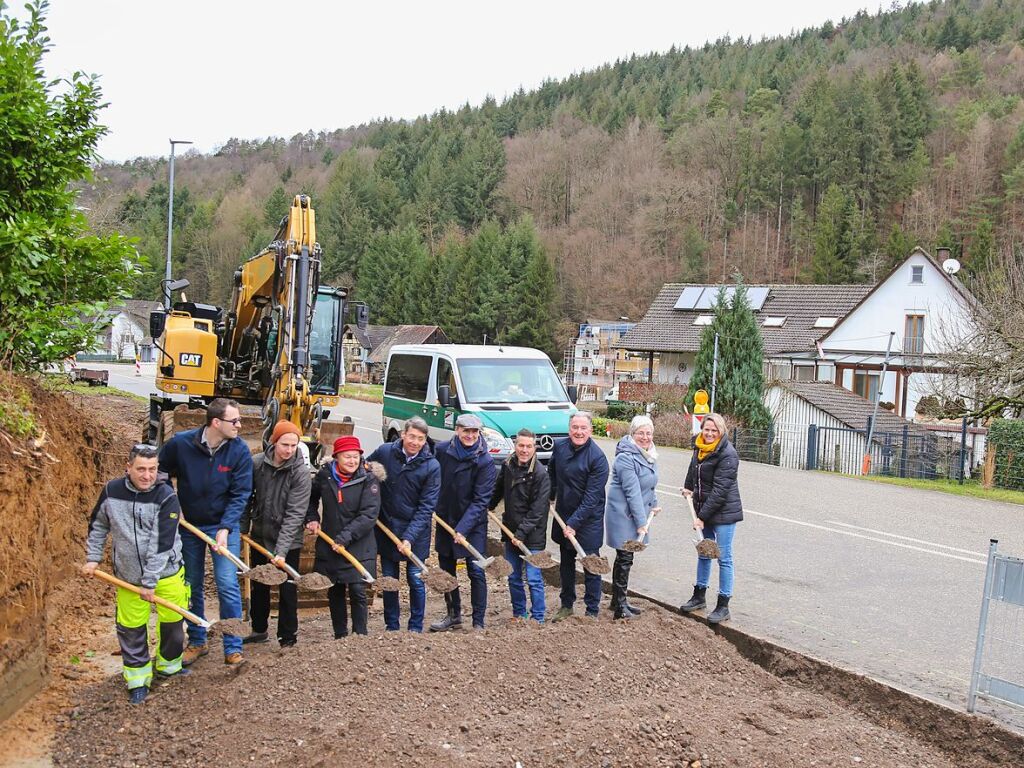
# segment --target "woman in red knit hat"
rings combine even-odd
[[[380,506],[380,479],[374,470],[383,471],[379,464],[365,464],[362,459],[363,452],[358,438],[344,435],[336,440],[333,447],[333,461],[322,467],[315,478],[306,516],[307,528],[315,533],[322,526],[324,532],[353,555],[371,575],[376,575],[377,550],[374,529]],[[349,635],[347,596],[351,608],[353,633],[366,635],[367,631],[367,609],[366,586],[359,571],[346,559],[335,551],[323,539],[317,539],[314,571],[326,576],[334,583],[327,593],[335,639]]]

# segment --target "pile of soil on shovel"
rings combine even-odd
[[[702,624],[649,604],[639,618],[615,622],[604,608],[598,620],[579,617],[544,625],[511,618],[505,583],[489,580],[490,604],[487,630],[421,634],[383,632],[379,599],[371,609],[369,636],[334,640],[327,613],[302,617],[297,647],[246,646],[246,662],[236,670],[222,665],[218,648],[192,666],[193,675],[158,685],[143,706],[131,707],[118,677],[91,687],[62,721],[53,756],[55,766],[200,766],[287,765],[294,768],[353,764],[363,766],[701,766],[976,766],[1011,765],[1016,756],[990,736],[996,728],[979,720],[976,731],[945,733],[941,718],[918,723],[913,733],[899,719],[864,715],[830,695],[785,681],[744,659],[734,647]],[[443,612],[442,600],[428,591],[428,622]],[[466,575],[460,572],[465,613],[469,611]],[[549,614],[558,606],[556,589],[548,588]]]

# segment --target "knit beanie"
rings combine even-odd
[[[286,420],[282,420],[277,422],[272,432],[270,440],[271,444],[276,444],[281,437],[286,434],[294,434],[301,439],[302,435],[301,430],[292,422]]]

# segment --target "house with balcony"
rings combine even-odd
[[[963,333],[970,323],[970,307],[975,301],[962,283],[925,250],[917,248],[875,285],[748,285],[748,297],[763,340],[765,381],[831,382],[871,401],[880,388],[881,398],[897,415],[912,419],[919,400],[942,389],[944,340]],[[689,382],[704,327],[711,323],[716,295],[722,287],[729,294],[735,286],[672,284],[665,284],[643,318],[619,339],[618,346],[637,354],[660,355],[660,366],[650,381],[681,384]],[[939,259],[946,260],[949,254],[940,248]]]
[[[563,362],[564,378],[567,386],[574,385],[578,387],[581,400],[599,400],[616,393],[619,381],[647,381],[652,364],[646,355],[634,354],[627,350],[619,348],[615,345],[635,324],[625,319],[614,321],[590,319],[579,324],[578,334],[565,352]],[[656,369],[656,360],[653,365]]]

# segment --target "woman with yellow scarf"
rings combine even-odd
[[[719,548],[719,591],[716,607],[706,618],[711,625],[729,620],[729,603],[733,590],[733,540],[736,524],[743,519],[743,510],[738,488],[737,477],[739,462],[738,455],[729,441],[725,421],[721,415],[713,413],[705,416],[701,432],[694,440],[694,451],[682,490],[683,495],[692,497],[697,516],[695,527],[702,531],[704,539],[715,539]],[[711,574],[711,559],[699,555],[693,596],[679,608],[685,614],[706,608],[706,594]]]

